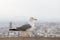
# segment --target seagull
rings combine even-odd
[[[11,31],[34,31],[35,27],[36,28],[34,23],[38,20],[37,19],[32,17],[30,17],[28,23],[29,24],[25,24],[21,26],[16,28],[17,29],[8,29]]]

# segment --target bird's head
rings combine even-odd
[[[39,19],[31,17],[30,17],[30,20],[31,22],[35,22]]]

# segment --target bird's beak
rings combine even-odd
[[[38,19],[32,17],[29,19],[37,21]]]
[[[33,19],[37,21],[39,19]]]

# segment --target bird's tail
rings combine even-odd
[[[16,29],[9,29],[9,31],[19,31]]]

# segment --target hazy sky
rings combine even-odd
[[[32,16],[35,17],[39,18],[40,20],[53,21],[60,21],[60,0],[0,0],[0,21],[12,21],[12,20],[16,21],[25,20]]]

